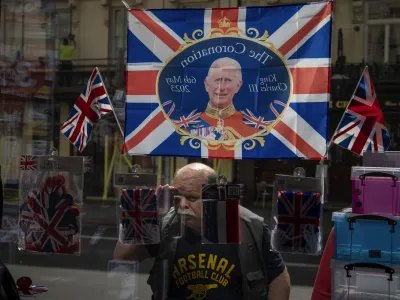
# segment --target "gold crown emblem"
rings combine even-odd
[[[225,17],[223,18],[218,21],[219,27],[220,28],[229,28],[231,25],[231,21],[227,18]]]

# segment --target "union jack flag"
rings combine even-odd
[[[279,191],[277,201],[277,231],[281,234],[279,239],[274,239],[274,248],[281,251],[287,250],[297,252],[307,252],[311,249],[317,249],[320,241],[318,237],[320,234],[320,221],[322,204],[320,194],[311,192]]]
[[[264,117],[260,116],[258,118],[248,109],[246,109],[247,113],[243,111],[242,112],[245,125],[246,124],[258,129],[264,129],[272,123],[264,120]]]
[[[364,151],[371,152],[383,152],[388,149],[390,142],[390,136],[385,124],[383,114],[376,96],[375,90],[366,66],[362,75],[359,83],[345,111],[341,121],[337,129],[332,138],[332,142],[357,154],[362,156]]]
[[[157,214],[157,203],[154,189],[138,189],[122,189],[121,192],[120,204],[121,210],[120,235],[120,240],[122,243],[143,244],[155,244],[160,242],[160,235]]]
[[[57,176],[48,177],[45,182],[41,190],[41,195],[40,195],[43,207],[47,209],[49,208],[49,203],[52,201],[49,199],[56,197],[62,197],[62,196],[67,194],[67,191],[65,187],[65,177],[61,175],[55,175]]]
[[[37,163],[36,156],[28,155],[21,155],[20,160],[20,170],[35,170],[37,166]]]
[[[112,106],[99,71],[96,67],[92,73],[86,86],[79,97],[68,117],[61,128],[61,131],[80,152],[85,148],[89,139],[94,123],[98,121],[102,116],[112,111]]]
[[[190,125],[197,124],[201,121],[200,120],[199,118],[201,113],[196,113],[197,109],[195,110],[193,110],[187,117],[181,116],[179,121],[173,121],[181,128],[188,128]]]
[[[79,231],[79,222],[78,217],[80,213],[77,207],[73,206],[73,199],[71,195],[66,192],[65,188],[61,188],[55,186],[46,188],[46,184],[40,191],[31,191],[20,209],[20,217],[19,224],[21,229],[25,234],[25,240],[24,250],[39,252],[60,253],[68,253],[70,254],[78,252],[80,244],[74,237]],[[54,192],[49,191],[54,190]]]
[[[128,40],[126,93],[127,97],[125,109],[126,113],[124,152],[135,155],[163,155],[244,159],[265,158],[292,158],[319,159],[325,154],[328,131],[328,117],[330,93],[330,69],[331,63],[330,52],[332,1],[313,3],[267,7],[214,8],[183,10],[178,9],[152,10],[130,9],[128,13]],[[220,30],[219,23],[222,19],[229,20],[231,28],[239,28],[242,33],[253,27],[260,33],[268,30],[269,36],[266,42],[272,43],[286,63],[292,83],[292,91],[289,103],[284,110],[279,106],[280,118],[274,125],[271,131],[264,138],[266,146],[258,147],[251,151],[247,150],[245,142],[240,139],[232,149],[214,149],[205,142],[201,142],[197,148],[193,148],[187,143],[181,145],[174,121],[180,118],[171,116],[170,121],[158,98],[157,85],[158,77],[169,60],[180,51],[185,43],[185,35],[191,36],[193,32],[201,30],[205,40],[209,37],[212,29]],[[249,106],[258,115],[257,109],[270,109],[262,106],[261,101],[270,101],[259,91],[254,110]],[[193,103],[194,93],[177,93],[183,100]],[[182,112],[186,115],[193,110],[189,103],[186,114],[182,105],[178,107],[172,114],[178,114]],[[204,78],[197,78],[198,83]],[[239,111],[246,110],[243,106]]]

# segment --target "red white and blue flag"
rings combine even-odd
[[[128,47],[126,73],[126,116],[124,146],[123,152],[135,155],[180,156],[245,159],[264,158],[289,158],[320,159],[325,154],[328,134],[328,117],[330,94],[331,53],[330,48],[333,1],[324,1],[316,3],[263,7],[219,8],[182,10],[178,9],[152,10],[131,9],[128,13]],[[216,132],[217,126],[203,117],[207,103],[201,99],[208,97],[204,87],[204,79],[211,62],[209,59],[222,58],[222,50],[242,64],[243,84],[233,99],[236,112],[232,127],[227,121],[221,126],[242,128],[244,133],[234,128],[226,135]],[[266,72],[276,72],[276,78],[273,73],[260,79],[257,68],[247,67],[257,58],[262,64],[269,60],[267,54],[251,52],[246,43],[247,51],[240,45],[235,47],[235,41],[230,49],[228,38],[222,40],[213,46],[209,33],[214,31],[224,35],[244,33],[265,34],[263,43],[273,45],[269,48],[283,66],[271,65]],[[184,50],[188,43],[198,38],[204,39],[204,47],[200,49],[202,43],[194,43]],[[284,69],[288,80],[280,82],[278,76]],[[172,102],[176,105],[166,112],[164,104]],[[172,69],[184,68],[181,78]],[[257,131],[265,133],[256,140],[252,139]],[[221,147],[214,141],[225,139]],[[200,140],[193,140],[193,136],[201,136]],[[188,55],[178,60],[179,55]],[[200,76],[190,76],[191,72]],[[278,90],[283,90],[280,98]],[[197,97],[201,103],[197,107]],[[229,141],[229,136],[235,137]]]
[[[24,171],[28,170],[27,171],[35,170],[37,166],[37,158],[36,156],[28,155],[21,155],[20,160],[20,170]]]
[[[385,124],[383,114],[378,101],[372,81],[367,66],[362,75],[359,83],[345,111],[341,121],[337,129],[332,138],[332,142],[357,154],[362,156],[365,151],[370,152],[383,152],[387,150],[390,144],[390,136]]]
[[[228,243],[235,244],[240,244],[240,219],[239,212],[240,186],[231,184],[224,186],[219,186],[216,184],[203,185],[202,192],[203,209],[202,220],[202,237],[203,243],[215,243],[224,244]]]
[[[322,206],[320,193],[307,192],[279,191],[277,201],[277,228],[274,233],[275,237],[272,238],[272,244],[274,249],[282,251],[290,251],[312,253],[319,248],[320,238],[320,222]],[[277,235],[281,238],[276,238]]]
[[[75,104],[67,119],[61,127],[61,131],[76,148],[77,148],[81,153],[86,146],[90,137],[91,132],[95,122],[96,122],[104,115],[112,111],[112,107],[103,81],[98,68],[95,68],[92,73],[87,84]]]
[[[25,244],[23,250],[38,252],[58,253],[69,254],[78,253],[80,248],[80,241],[75,237],[80,231],[79,209],[75,206],[72,196],[68,194],[64,186],[57,185],[47,186],[51,182],[59,182],[60,176],[55,176],[48,179],[39,191],[32,190],[20,208],[20,215],[19,224],[21,229],[24,233],[24,240]]]
[[[142,189],[139,188],[135,189],[121,189],[120,207],[121,211],[120,220],[120,225],[119,238],[121,243],[138,244],[157,244],[160,240],[160,234],[157,213],[157,201],[154,189]]]
[[[261,116],[257,117],[248,109],[246,109],[246,112],[242,112],[244,120],[244,123],[258,129],[259,128],[263,129],[267,127],[271,122],[267,121],[264,120],[264,117]]]

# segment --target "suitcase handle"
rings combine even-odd
[[[397,176],[390,174],[382,172],[369,172],[371,173],[366,173],[359,176],[359,178],[361,181],[361,185],[364,186],[365,186],[365,177],[371,176],[384,177],[391,177],[393,181],[393,187],[396,187],[396,180],[397,182],[399,178]]]
[[[388,281],[392,281],[393,280],[392,276],[395,272],[395,270],[394,269],[384,265],[375,263],[352,263],[354,264],[349,264],[344,266],[344,270],[345,269],[347,273],[347,277],[349,278],[351,277],[350,272],[350,271],[354,270],[355,267],[366,268],[382,269],[385,270],[385,273],[389,274],[389,278]]]
[[[353,226],[351,225],[354,223],[358,220],[370,220],[381,221],[385,221],[393,228],[389,231],[392,233],[396,232],[395,231],[395,226],[397,225],[397,221],[394,220],[383,216],[375,215],[359,215],[357,216],[349,217],[347,220],[349,224],[349,230],[354,230]]]

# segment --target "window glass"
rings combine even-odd
[[[400,1],[334,1],[334,18],[330,22],[325,10],[313,18],[311,5],[325,6],[326,0],[306,5],[297,0],[126,0],[0,0],[0,170],[3,199],[3,218],[0,233],[0,259],[18,282],[20,293],[41,300],[60,299],[151,299],[153,291],[167,290],[169,299],[245,299],[246,283],[250,282],[259,297],[268,285],[273,290],[273,280],[284,274],[286,266],[291,278],[291,300],[311,299],[322,254],[333,225],[332,213],[352,205],[352,166],[362,166],[363,158],[348,149],[355,140],[351,137],[341,145],[331,144],[325,161],[318,159],[334,134],[351,100],[366,64],[384,119],[391,141],[389,151],[400,151]],[[78,113],[99,108],[87,105],[91,74],[97,67],[106,89],[98,99],[108,96],[114,110],[97,120],[80,118]],[[240,61],[242,47],[254,46],[238,72],[231,72],[224,81],[218,76],[212,86],[207,80],[212,71],[210,55],[224,51]],[[40,156],[49,155],[55,147],[60,157],[77,159],[61,173],[34,173],[35,167],[56,168],[51,164],[40,164]],[[219,108],[207,105],[232,96],[244,98],[242,105],[230,106],[227,118],[234,116],[229,126],[217,119],[224,115]],[[177,70],[183,65],[182,78],[162,75],[175,52],[188,53],[188,60],[175,60]],[[229,37],[214,47],[200,48],[204,34],[215,33],[210,41],[218,41],[227,28]],[[219,150],[206,139],[192,139],[196,136],[217,139],[233,136],[236,144],[225,143]],[[270,77],[262,75],[265,70],[251,67],[257,60],[264,65],[269,58],[264,48],[274,53],[274,60],[266,69]],[[176,133],[166,148],[178,156],[160,156],[160,141]],[[165,100],[151,82],[164,80],[171,91]],[[256,221],[257,240],[253,240],[245,219]],[[287,91],[287,103],[281,102],[277,89],[293,84]],[[311,144],[319,145],[316,158],[306,159]],[[193,81],[190,72],[202,75],[197,79],[198,89],[188,93]],[[191,107],[188,114],[172,119],[167,111],[179,112]],[[308,190],[299,195],[297,185],[305,179]],[[135,155],[125,155],[125,142],[135,148]],[[232,48],[227,43],[244,34],[245,38]],[[256,157],[263,151],[277,154],[275,158]],[[284,72],[288,82],[278,82],[274,75]],[[167,246],[158,242],[164,237],[178,242]],[[149,245],[133,249],[132,239]],[[199,94],[204,98],[204,108],[196,107]],[[232,153],[228,158],[215,158],[215,153]],[[266,116],[281,117],[272,126]],[[138,199],[148,204],[147,210],[139,208]],[[253,133],[266,128],[265,135],[254,137]],[[160,259],[163,250],[168,251],[168,261]],[[135,60],[135,54],[146,53],[142,61]],[[188,157],[179,152],[184,148],[192,150]],[[90,138],[82,151],[78,149],[90,134]],[[278,287],[278,296],[286,293],[285,287]],[[207,236],[204,246],[199,235],[205,232]],[[264,117],[253,114],[257,110],[267,112]],[[78,124],[83,124],[80,131],[71,130]],[[140,110],[152,111],[144,118]],[[273,14],[264,12],[277,5]],[[305,207],[296,206],[300,197]],[[133,8],[129,14],[124,1]],[[227,7],[243,7],[227,12]],[[82,164],[83,174],[75,174]],[[305,178],[294,178],[294,174],[303,174]],[[138,110],[126,109],[133,103]],[[182,42],[195,48],[182,48]],[[251,72],[255,82],[248,80]],[[294,84],[300,78],[303,84]]]

